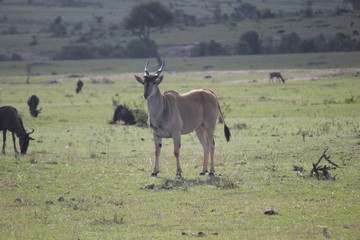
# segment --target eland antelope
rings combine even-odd
[[[211,163],[209,175],[214,175],[215,170],[214,163],[214,149],[215,145],[214,138],[214,132],[219,112],[224,124],[224,129],[226,140],[229,141],[231,136],[230,131],[224,120],[217,97],[212,91],[204,89],[196,89],[184,94],[180,94],[172,90],[161,93],[158,85],[162,82],[164,75],[160,75],[164,66],[164,61],[155,75],[150,75],[148,69],[149,60],[147,61],[143,79],[135,74],[135,79],[144,86],[144,93],[143,95],[147,102],[148,114],[148,123],[152,129],[155,146],[155,167],[152,176],[156,176],[159,172],[159,158],[162,145],[162,138],[172,138],[174,145],[174,152],[177,167],[176,174],[180,178],[182,173],[179,156],[181,143],[181,135],[195,131],[198,138],[202,145],[204,152],[203,168],[200,174],[203,175],[208,171],[208,162],[210,154]]]

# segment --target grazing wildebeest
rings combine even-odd
[[[132,114],[132,110],[130,110],[124,105],[119,105],[115,110],[112,122],[109,123],[114,124],[118,121],[120,121],[124,122],[125,125],[132,125],[136,124],[136,121],[134,115]]]
[[[19,138],[19,142],[20,148],[22,154],[26,154],[29,144],[29,140],[35,140],[28,135],[32,134],[34,131],[33,129],[32,131],[27,133],[23,125],[22,119],[20,118],[16,109],[10,106],[2,106],[4,107],[0,107],[0,131],[3,131],[3,142],[2,153],[6,154],[5,153],[6,133],[7,129],[8,130],[12,132],[12,134],[14,149],[15,153],[18,153],[16,146],[15,139],[15,135]]]
[[[280,79],[284,84],[285,82],[285,80],[282,76],[280,72],[273,72],[269,73],[269,82],[270,84],[270,81],[274,82],[273,79],[274,78],[276,78],[280,83]]]
[[[37,107],[39,103],[39,99],[36,95],[32,95],[28,100],[27,103],[29,107],[30,113],[32,117],[37,117],[39,113],[40,113],[42,109],[38,109],[37,111]]]
[[[77,82],[76,94],[77,93],[79,93],[81,91],[84,84],[82,80],[81,82],[80,78]]]
[[[224,124],[224,129],[226,140],[230,141],[230,131],[224,120],[217,97],[212,91],[204,89],[193,90],[184,94],[180,94],[172,90],[161,93],[159,87],[164,77],[161,73],[164,66],[164,61],[155,75],[150,75],[148,69],[149,60],[145,67],[145,73],[143,78],[135,75],[135,79],[144,86],[144,97],[147,101],[148,115],[148,122],[153,131],[155,147],[155,167],[152,176],[156,176],[159,172],[159,158],[162,145],[162,138],[172,138],[174,145],[174,152],[177,168],[176,173],[177,177],[181,177],[181,169],[179,156],[181,143],[181,135],[195,131],[198,138],[202,145],[204,152],[204,161],[202,170],[200,174],[203,175],[208,171],[208,161],[210,153],[211,165],[209,175],[214,175],[215,170],[214,163],[214,132],[219,112]]]

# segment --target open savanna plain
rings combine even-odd
[[[117,61],[120,70],[122,62],[129,68],[118,72],[112,61],[52,62],[38,64],[32,69],[39,74],[30,78],[30,84],[25,84],[26,76],[22,63],[1,63],[2,71],[0,78],[0,105],[11,105],[18,109],[27,130],[34,129],[33,139],[26,155],[14,155],[10,133],[7,137],[6,154],[0,155],[0,239],[189,239],[201,237],[208,239],[360,239],[359,175],[360,165],[360,69],[354,67],[356,61],[336,67],[307,69],[306,60],[304,66],[281,68],[287,84],[268,84],[269,68],[235,70],[235,68],[219,71],[214,58],[200,59],[167,59],[164,80],[160,86],[162,91],[173,89],[183,93],[196,88],[209,88],[217,94],[232,134],[231,141],[227,143],[224,136],[222,124],[218,124],[215,134],[216,176],[200,176],[202,161],[202,149],[194,133],[182,137],[181,159],[183,171],[181,180],[175,177],[175,162],[172,141],[164,139],[158,177],[151,177],[154,159],[154,147],[150,128],[134,126],[110,125],[114,109],[113,101],[132,107],[146,109],[142,86],[135,81],[133,74],[141,75],[146,59]],[[327,148],[326,153],[340,168],[330,170],[330,179],[310,177],[312,166]],[[31,118],[26,102],[33,93],[39,97],[42,111],[38,118]],[[268,57],[276,60],[277,56],[248,57],[247,64],[262,62],[269,65]],[[80,78],[84,81],[83,92],[75,93],[76,81]],[[303,175],[298,175],[293,169],[293,165],[305,168]],[[225,58],[216,62],[239,61],[243,58]],[[198,71],[209,65],[213,66],[214,71]],[[302,61],[303,55],[286,55]],[[318,62],[316,56],[308,55],[310,62]],[[296,61],[290,60],[280,66],[289,66]],[[158,70],[153,59],[151,72]],[[331,63],[339,58],[320,60]],[[344,53],[339,53],[343,58],[342,64],[347,61]],[[94,69],[106,69],[98,75]],[[324,160],[321,165],[332,166]],[[265,215],[270,210],[277,214]],[[55,79],[58,84],[48,84]]]

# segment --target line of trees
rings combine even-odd
[[[276,54],[297,53],[332,52],[337,51],[360,51],[360,41],[354,40],[350,36],[343,33],[337,33],[335,36],[328,39],[322,34],[310,39],[302,39],[299,35],[294,32],[283,35],[281,39],[278,43],[271,45],[264,45],[258,33],[254,31],[250,31],[243,34],[239,39],[238,43],[234,46],[225,46],[213,40],[206,42],[201,42],[193,47],[188,55],[193,56],[209,56],[232,55]],[[158,55],[157,51],[147,45],[138,39],[132,39],[125,47],[120,44],[113,45],[107,44],[99,46],[94,46],[83,44],[76,44],[63,47],[59,53],[55,55],[54,59],[76,59],[74,60],[87,59],[118,58],[142,58],[155,57]],[[156,45],[155,41],[153,44]]]
[[[135,4],[124,21],[123,26],[137,38],[129,42],[125,47],[119,44],[115,45],[106,44],[101,46],[81,45],[64,46],[61,50],[55,57],[57,59],[78,59],[111,58],[138,58],[155,57],[160,65],[161,61],[158,46],[151,36],[155,29],[159,30],[168,25],[181,19],[190,25],[195,24],[196,19],[181,12],[172,13],[165,5],[157,1]],[[269,45],[264,44],[256,31],[250,31],[243,34],[240,38],[237,46],[224,46],[213,40],[206,42],[201,42],[194,47],[190,52],[190,56],[241,55],[279,53],[302,53],[315,52],[338,51],[355,51],[360,50],[360,42],[343,33],[339,33],[327,40],[323,34],[311,39],[302,39],[297,33],[293,32],[282,36],[280,41]],[[239,18],[239,19],[260,17],[264,18],[275,17],[272,13],[264,9],[259,10],[251,4],[244,3],[235,9],[230,18]],[[61,19],[56,19],[50,29],[60,29],[62,24]],[[219,9],[221,18],[224,17]]]
[[[125,47],[120,44],[110,45],[112,44],[104,44],[100,46],[95,46],[84,44],[77,44],[65,46],[61,48],[61,49],[54,57],[55,60],[71,60],[94,59],[99,59],[122,58],[143,58],[156,57],[156,52],[138,39],[133,39]]]
[[[310,39],[302,39],[297,33],[293,32],[282,36],[279,42],[269,45],[264,45],[258,33],[254,31],[250,31],[243,34],[240,38],[236,46],[232,47],[226,47],[212,40],[208,42],[201,42],[192,49],[191,56],[206,56],[229,55],[242,55],[265,54],[303,53],[325,52],[344,51],[360,51],[360,42],[343,33],[339,32],[335,36],[328,39],[322,34]]]

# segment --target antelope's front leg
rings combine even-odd
[[[18,152],[16,147],[16,143],[15,139],[16,141],[15,134],[16,133],[12,132],[12,137],[14,149],[15,153],[18,154]]]
[[[155,151],[155,164],[153,174],[152,172],[151,176],[157,176],[157,175],[159,172],[159,160],[162,144],[162,138],[154,134]]]
[[[182,170],[181,171],[180,156],[181,138],[181,133],[177,133],[179,134],[173,134],[173,138],[174,148],[174,155],[176,159],[176,165],[177,169],[176,172],[176,176],[179,178],[181,178],[181,174]]]

